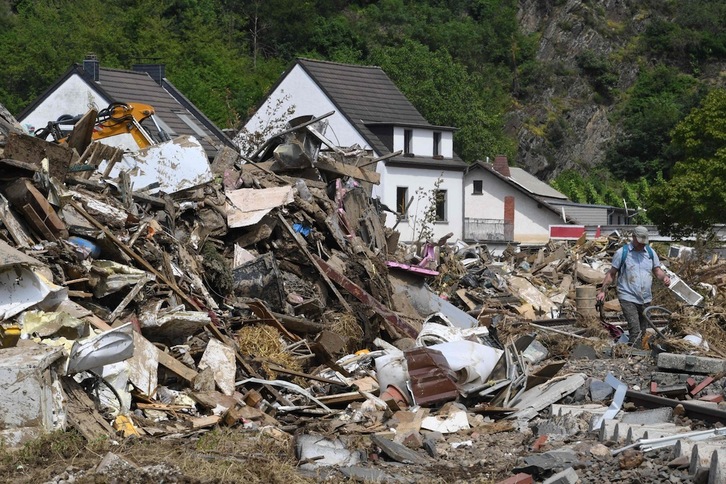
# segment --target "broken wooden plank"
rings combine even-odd
[[[93,225],[104,232],[108,238],[118,246],[122,251],[133,259],[149,272],[153,274],[163,283],[170,287],[187,304],[196,310],[201,310],[201,307],[177,286],[176,283],[169,280],[160,272],[133,250],[116,237],[107,227],[99,223],[96,219],[86,212],[84,208],[78,203],[70,200],[69,204]],[[229,346],[235,349],[235,353],[236,359],[248,375],[259,376],[257,372],[252,368],[239,352],[236,345],[230,341]],[[220,341],[227,343],[229,339],[222,333],[220,329],[213,324],[209,324],[205,327]],[[273,388],[268,385],[263,385],[267,391],[275,397],[281,404],[290,405],[289,401]],[[159,354],[159,361],[161,365],[173,364],[172,360],[187,369],[184,365],[165,353],[160,351]],[[190,378],[179,373],[176,371],[185,371],[181,368],[169,368],[189,381],[196,377],[196,372],[194,372],[194,377]]]
[[[61,384],[66,395],[66,402],[65,409],[68,421],[74,429],[76,429],[88,442],[100,441],[109,438],[116,434],[114,430],[96,409],[94,402],[90,399],[79,383],[70,377],[62,377]]]
[[[141,278],[119,304],[113,312],[109,315],[108,320],[112,323],[119,317],[121,313],[126,307],[136,296],[142,290],[146,283],[154,280],[154,277],[151,275],[147,275]]]
[[[7,230],[18,248],[28,247],[34,244],[34,241],[21,222],[13,213],[10,209],[8,202],[0,193],[0,221]]]
[[[374,311],[383,317],[386,322],[390,324],[389,332],[402,334],[415,339],[418,335],[418,330],[402,319],[349,279],[336,271],[333,267],[328,264],[319,257],[315,255],[311,255],[324,272],[328,276],[347,290],[351,294],[365,304],[369,305]]]
[[[350,177],[360,181],[376,184],[380,184],[380,174],[374,171],[363,170],[362,168],[336,161],[332,159],[320,156],[315,163],[315,167],[321,170],[329,172],[338,175]]]
[[[191,423],[194,430],[216,426],[221,420],[221,417],[216,415],[209,415],[211,416],[193,417],[187,420],[191,422]]]
[[[78,154],[67,146],[52,143],[38,137],[28,135],[21,133],[10,133],[7,140],[4,150],[3,157],[28,163],[33,166],[35,171],[42,172],[41,161],[46,158],[49,160],[49,175],[61,182],[64,181],[69,168],[73,161],[78,158]]]
[[[74,201],[69,201],[70,205],[93,225],[97,228],[103,231],[105,235],[127,255],[129,256],[145,269],[153,274],[162,282],[171,288],[187,304],[196,310],[201,310],[200,306],[178,287],[175,282],[169,280],[148,262],[120,240],[104,225],[100,223],[92,216],[78,203]]]
[[[29,179],[19,179],[4,188],[5,194],[10,203],[20,212],[25,216],[26,220],[36,232],[47,240],[54,241],[60,238],[68,238],[68,231],[65,225],[43,194],[37,189]]]
[[[325,271],[320,266],[319,261],[323,260],[311,254],[307,247],[298,238],[298,234],[293,229],[282,215],[278,213],[278,217],[281,222],[298,246],[305,254],[316,269],[320,274],[349,314],[354,314],[353,310],[330,279]]]

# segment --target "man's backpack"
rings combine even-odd
[[[620,267],[618,267],[618,270],[622,275],[625,271],[626,266],[625,262],[629,253],[629,244],[625,244],[623,247],[623,251],[621,259]],[[650,245],[645,245],[646,250],[651,261],[653,268],[655,268],[655,258],[654,253]]]

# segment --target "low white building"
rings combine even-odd
[[[431,229],[435,240],[452,232],[452,241],[463,237],[464,198],[462,193],[464,172],[468,166],[453,152],[453,127],[432,125],[422,116],[379,67],[352,65],[298,58],[281,77],[252,117],[246,123],[244,131],[248,133],[260,132],[272,135],[271,126],[280,123],[281,118],[308,115],[319,117],[334,110],[333,115],[326,118],[328,125],[326,136],[338,146],[345,147],[356,145],[372,151],[374,157],[386,157],[377,163],[376,170],[381,176],[380,185],[374,186],[372,194],[391,210],[400,214],[397,227],[403,241],[417,241],[422,225]],[[386,224],[393,227],[398,217],[388,213]],[[390,156],[400,150],[400,155]]]
[[[571,222],[569,218],[564,218],[561,210],[551,204],[555,201],[566,201],[567,197],[522,169],[509,166],[505,156],[497,156],[493,164],[477,161],[467,168],[464,178],[464,240],[484,242],[504,241],[530,245],[545,244],[550,238],[550,227]]]

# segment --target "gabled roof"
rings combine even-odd
[[[355,65],[300,58],[296,61],[321,89],[344,117],[357,129],[375,151],[383,155],[390,153],[389,149],[368,127],[375,125],[393,125],[411,127],[418,127],[441,131],[454,131],[453,127],[434,126],[423,117],[380,67]],[[466,166],[455,154],[454,159],[442,160],[434,160],[436,165],[455,168]],[[422,158],[411,158],[397,157],[389,160],[405,164],[415,163]]]
[[[542,181],[521,168],[514,167],[510,167],[510,178],[521,186],[535,195],[548,198],[549,199],[567,200],[567,196],[556,190],[548,184]]]
[[[35,108],[72,75],[77,74],[93,89],[110,102],[138,102],[153,106],[157,117],[163,121],[176,135],[192,135],[201,142],[208,156],[213,157],[222,145],[235,146],[228,138],[170,83],[164,79],[164,88],[160,85],[145,72],[141,72],[100,67],[99,72],[99,81],[95,82],[91,76],[79,65],[74,65],[57,81],[38,98],[18,115],[20,119]],[[101,110],[107,106],[98,106]]]
[[[480,161],[476,161],[470,165],[466,170],[466,174],[476,169],[481,169],[493,175],[543,206],[544,207],[561,217],[561,212],[546,199],[531,191],[522,184],[514,180],[513,177],[507,177],[498,172],[491,164]],[[510,167],[510,170],[521,170]],[[564,195],[560,194],[565,200],[567,199]]]

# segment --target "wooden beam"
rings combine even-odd
[[[374,171],[368,171],[356,166],[343,163],[321,157],[318,158],[314,165],[317,169],[353,178],[358,180],[375,184],[380,184],[380,174]]]

